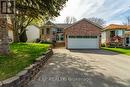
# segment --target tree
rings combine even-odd
[[[125,25],[130,25],[130,16],[127,16],[124,22],[122,23]]]
[[[122,44],[123,42],[123,38],[117,35],[118,36],[114,36],[112,39],[115,43],[115,47],[119,47],[124,45]]]
[[[27,40],[26,29],[24,32],[21,28],[21,31],[23,31],[19,37],[21,43],[22,42],[26,42]]]
[[[4,55],[8,55],[9,53],[9,44],[8,34],[7,30],[8,32],[7,27],[7,19],[5,15],[4,17],[0,17],[0,54]]]
[[[54,17],[57,17],[59,15],[60,11],[64,6],[67,0],[16,0],[16,9],[15,18],[12,19],[15,20],[14,33],[14,40],[15,42],[19,42],[20,39],[19,38],[22,33],[26,31],[26,27],[30,24],[35,20],[40,20],[45,21]]]
[[[24,33],[25,35],[26,28],[32,21],[37,19],[40,20],[46,20],[50,18],[57,17],[59,15],[60,11],[64,6],[67,0],[15,0],[16,5],[14,5],[13,4],[13,8],[15,6],[15,12],[16,10],[14,17],[11,17],[12,21],[13,24],[14,22],[14,30],[13,28],[14,38],[15,42],[19,42],[19,37]],[[8,36],[7,23],[7,19],[6,17],[2,17],[2,19],[0,16],[0,24],[1,22],[0,27],[0,54],[7,54],[5,55],[9,54],[9,43]],[[12,5],[11,7],[12,10]]]
[[[78,20],[74,17],[67,16],[65,20],[65,23],[70,24],[71,24],[77,21]]]
[[[104,26],[105,22],[102,18],[101,18],[91,17],[93,18],[89,18],[87,19],[101,26]]]

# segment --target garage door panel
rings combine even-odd
[[[98,49],[99,47],[99,42],[98,44],[99,39],[97,38],[68,38],[68,48],[71,49]]]

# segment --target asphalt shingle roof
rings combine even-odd
[[[108,25],[110,26],[105,27],[105,30],[110,30],[123,29],[130,30],[130,26],[126,25],[121,25],[113,24]]]

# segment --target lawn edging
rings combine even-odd
[[[120,54],[124,54],[125,55],[130,56],[130,48],[112,48],[102,47],[103,50],[105,50],[118,53]]]
[[[35,76],[40,70],[43,65],[45,65],[45,64],[49,58],[53,55],[53,53],[52,49],[49,49],[48,51],[38,58],[37,58],[33,64],[28,67],[25,68],[25,69],[14,76],[8,79],[1,81],[0,82],[0,87],[26,87],[29,81],[33,80]]]

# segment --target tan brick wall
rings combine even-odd
[[[88,22],[89,21],[83,20],[81,21],[66,29],[65,30],[65,45],[67,48],[67,42],[66,35],[70,36],[69,35],[75,36],[79,35],[86,36],[99,36],[100,37],[99,40],[99,46],[100,44],[99,48],[101,45],[101,29],[95,25]]]

